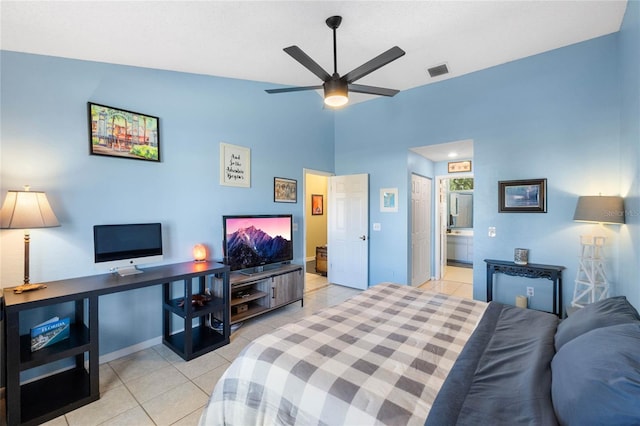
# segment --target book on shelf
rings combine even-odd
[[[46,321],[31,328],[30,332],[31,340],[31,352],[33,352],[61,341],[68,338],[70,333],[70,318],[66,317],[61,319],[58,317],[54,317]]]

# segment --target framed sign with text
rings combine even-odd
[[[250,187],[251,183],[251,168],[250,149],[245,147],[238,146],[225,143],[220,143],[220,184],[225,186],[246,187]]]

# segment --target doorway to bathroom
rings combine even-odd
[[[450,176],[437,176],[438,197],[436,197],[436,245],[435,249],[437,258],[435,275],[436,279],[472,283],[473,253],[473,174]]]

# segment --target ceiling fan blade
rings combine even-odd
[[[362,65],[351,71],[342,77],[347,83],[351,83],[363,77],[385,65],[399,58],[405,54],[403,50],[397,46],[395,46]]]
[[[294,45],[283,49],[284,51],[321,79],[323,82],[329,80],[331,77],[324,69],[298,47]]]
[[[400,91],[398,90],[378,87],[365,85],[353,84],[349,84],[347,89],[351,92],[368,94],[386,96],[392,97]]]
[[[264,90],[268,93],[273,94],[281,93],[290,92],[292,92],[310,90],[316,90],[324,88],[321,84],[316,86],[309,86],[291,87],[276,89],[268,89]]]

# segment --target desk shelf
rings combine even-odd
[[[21,421],[25,424],[40,424],[42,419],[48,419],[57,417],[63,414],[100,399],[98,394],[91,392],[91,377],[85,368],[68,370],[22,386],[21,393],[22,404],[21,409]]]
[[[192,316],[199,316],[209,314],[213,312],[220,311],[227,305],[222,298],[213,297],[214,298],[202,306],[196,304],[191,306],[193,309]],[[166,301],[162,307],[183,318],[187,316],[186,308],[184,305],[180,306],[180,305],[184,298],[177,298]]]
[[[230,342],[229,282],[227,274],[217,275],[201,275],[193,277],[188,277],[179,282],[168,282],[163,284],[163,343],[177,354],[187,361],[213,350]],[[217,317],[224,325],[222,332],[211,329],[207,324],[210,317]],[[192,298],[198,295],[206,295],[212,298],[202,306],[191,303]],[[179,322],[182,331],[175,331],[173,326]],[[174,297],[174,293],[180,288],[180,297]],[[194,320],[198,325],[194,327]],[[197,289],[194,294],[194,285]]]
[[[51,346],[45,347],[35,352],[31,352],[30,346],[31,340],[30,335],[26,335],[20,336],[20,367],[21,371],[27,370],[33,368],[70,357],[83,354],[91,349],[89,335],[89,329],[83,324],[71,324],[69,338],[61,341]]]
[[[189,358],[192,359],[209,352],[212,350],[225,345],[229,343],[228,338],[225,339],[223,334],[204,325],[191,329],[191,338],[189,339],[185,331],[172,334],[166,337],[163,342],[167,346],[175,352],[179,354],[189,354]],[[191,344],[184,344],[189,341]]]

